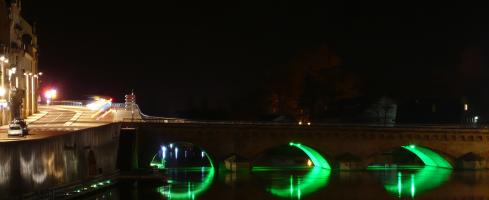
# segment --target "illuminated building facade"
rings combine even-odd
[[[37,102],[39,83],[39,76],[41,75],[38,70],[38,45],[37,36],[35,32],[35,28],[24,19],[21,15],[21,3],[17,0],[12,1],[10,4],[2,0],[0,0],[0,56],[3,56],[6,62],[2,62],[1,71],[0,90],[4,90],[6,94],[0,97],[0,105],[4,105],[8,100],[10,93],[14,88],[24,93],[23,98],[23,103],[22,112],[25,117],[37,112]],[[9,111],[7,107],[4,112],[2,107],[2,124],[5,124],[9,115],[4,113]]]

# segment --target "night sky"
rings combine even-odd
[[[371,93],[406,93],[424,95],[448,94],[461,85],[472,93],[487,93],[488,54],[489,20],[488,3],[478,5],[457,3],[423,4],[410,1],[389,4],[368,2],[360,3],[306,3],[302,1],[283,1],[265,2],[261,1],[223,2],[200,1],[196,3],[185,1],[133,1],[112,3],[108,1],[55,1],[23,0],[24,14],[29,21],[36,21],[40,46],[40,71],[44,71],[43,84],[57,86],[64,99],[80,99],[92,94],[109,95],[122,102],[124,95],[134,89],[140,105],[147,114],[172,114],[204,99],[212,107],[220,106],[227,107],[230,102],[239,101],[259,90],[296,56],[326,45],[338,54],[346,67],[365,77],[365,84]],[[478,79],[468,84],[459,83],[474,78]]]

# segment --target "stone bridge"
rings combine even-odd
[[[436,160],[436,156],[444,159],[449,165],[440,167],[457,168],[486,168],[485,158],[489,156],[489,128],[431,127],[385,127],[363,126],[323,126],[275,125],[241,124],[155,123],[123,123],[121,127],[132,127],[131,132],[135,138],[133,145],[133,158],[138,167],[148,167],[151,160],[162,144],[167,144],[173,142],[186,142],[191,143],[205,150],[212,159],[215,166],[232,155],[238,155],[247,159],[252,163],[261,154],[270,149],[292,143],[305,145],[321,154],[334,169],[345,165],[344,157],[352,157],[359,158],[352,164],[350,160],[347,168],[363,168],[376,161],[383,154],[397,148],[404,147],[418,148],[418,153],[413,151],[426,165],[428,160]]]

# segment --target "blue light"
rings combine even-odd
[[[164,160],[166,157],[166,151],[167,149],[164,145],[162,148],[162,156]]]

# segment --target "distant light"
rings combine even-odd
[[[302,125],[302,121],[299,121],[298,124],[301,125]]]
[[[48,99],[55,99],[57,96],[57,90],[55,89],[50,89],[51,90],[47,90],[45,93],[45,97]]]
[[[178,157],[178,148],[176,146],[175,151],[175,159],[179,158]]]
[[[414,145],[410,145],[409,147],[413,149],[417,146]]]
[[[201,157],[204,158],[205,154],[205,152],[203,151],[201,151]]]
[[[5,60],[5,56],[0,56],[0,61],[4,61]]]
[[[6,58],[3,62],[7,64],[9,63],[9,60],[7,59]]]
[[[468,111],[468,104],[464,104],[464,110],[467,111]]]
[[[311,122],[309,122],[306,124],[310,126],[311,124]]]
[[[173,143],[170,143],[170,148],[173,148]]]
[[[307,166],[311,167],[312,165],[312,163],[310,159],[308,159],[307,162]]]

